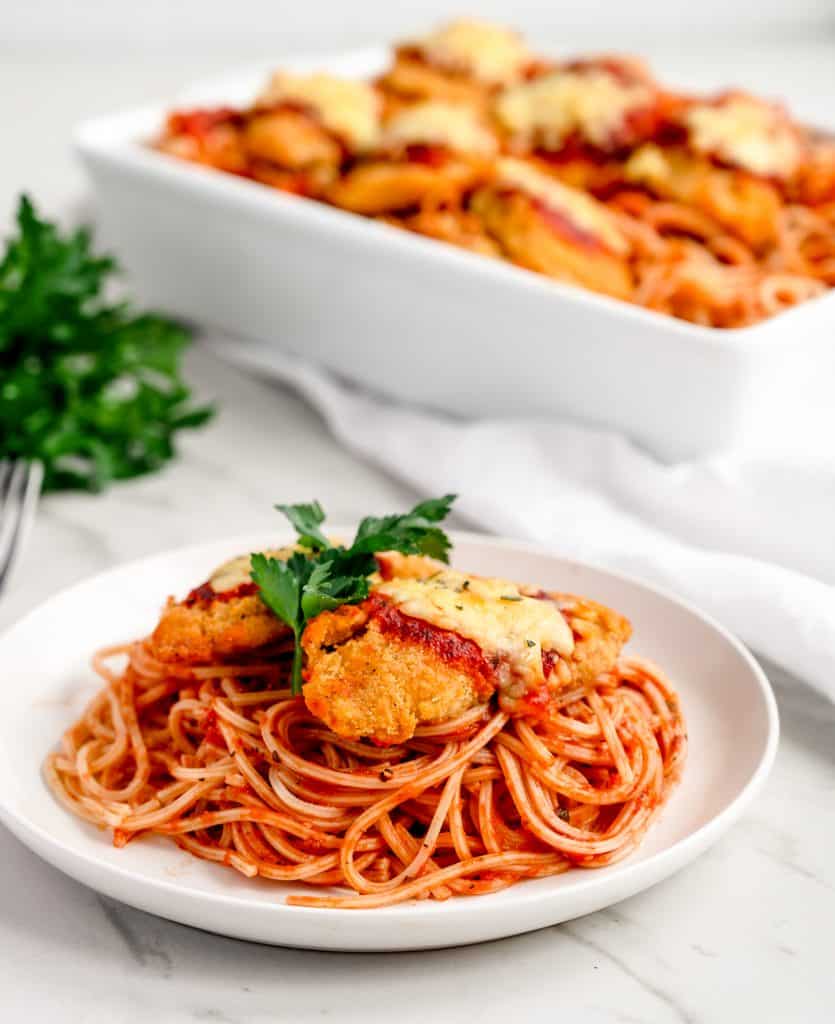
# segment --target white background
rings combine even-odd
[[[263,52],[315,46],[321,41],[354,44],[421,29],[430,22],[459,12],[509,22],[525,30],[546,30],[555,42],[561,35],[604,31],[612,37],[622,31],[655,34],[740,32],[750,37],[777,31],[794,33],[833,21],[835,14],[831,0],[601,0],[581,0],[573,3],[557,0],[484,0],[456,3],[445,0],[394,3],[383,0],[247,0],[224,2],[207,0],[76,0],[72,4],[63,0],[5,1],[3,36],[10,45],[50,45],[79,48],[114,45],[121,51],[145,46],[161,51],[188,46],[207,47],[222,52],[229,44],[236,49],[261,45]]]

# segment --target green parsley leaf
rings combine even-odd
[[[370,594],[369,578],[377,569],[374,551],[396,550],[406,554],[427,554],[447,560],[451,544],[445,532],[435,525],[448,514],[455,495],[447,496],[418,504],[409,514],[363,519],[351,547],[333,546],[319,529],[326,516],[318,502],[276,506],[288,519],[297,531],[299,544],[306,550],[293,553],[286,562],[255,553],[251,555],[251,577],[258,587],[262,600],[293,632],[295,640],[291,685],[293,694],[302,693],[302,660],[301,637],[307,623],[321,612],[364,600]]]
[[[251,578],[259,588],[261,598],[279,618],[295,631],[299,625],[299,606],[303,584],[299,573],[287,562],[256,553],[251,555]]]
[[[309,573],[308,564],[304,558],[294,561],[295,556],[286,562],[255,553],[251,557],[251,578],[259,588],[260,598],[293,631],[295,642],[291,679],[292,693],[300,693],[302,685],[301,670],[302,654],[300,644],[303,621],[300,606],[303,578]]]
[[[327,538],[319,531],[318,526],[325,521],[325,514],[318,501],[306,504],[284,505],[274,506],[285,515],[299,534],[298,543],[304,547],[316,550],[328,548],[330,544]]]
[[[433,499],[429,499],[415,506],[409,514],[411,517],[424,519],[431,522],[441,522],[449,515],[452,506],[456,499],[457,495],[453,494],[448,494],[439,498]]]
[[[422,554],[448,562],[450,543],[444,531],[432,525],[446,517],[456,496],[450,494],[438,499],[431,499],[420,503],[406,515],[393,515],[380,518],[366,517],[360,524],[351,549],[369,552],[396,550],[406,554]]]
[[[44,465],[46,490],[79,488],[97,492],[112,482],[154,471],[174,456],[174,436],[179,430],[201,426],[211,417],[213,409],[188,405],[190,394],[180,374],[180,359],[190,337],[182,327],[160,316],[136,313],[125,303],[109,303],[105,295],[106,284],[117,268],[111,257],[95,254],[87,230],[62,234],[54,224],[40,219],[31,201],[23,195],[19,203],[16,235],[8,240],[0,265],[0,456],[40,460]]]
[[[366,598],[369,592],[369,584],[367,576],[335,576],[333,563],[320,563],[315,566],[308,582],[303,589],[301,605],[305,621],[309,621],[322,611],[331,610],[345,604],[355,603]]]

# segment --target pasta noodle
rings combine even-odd
[[[47,779],[56,796],[75,814],[111,831],[118,847],[149,833],[168,838],[195,856],[230,867],[248,877],[348,889],[347,893],[315,892],[287,897],[293,905],[362,909],[385,906],[412,899],[442,899],[498,891],[522,879],[558,874],[572,867],[595,868],[618,862],[637,847],[680,775],[686,751],[686,735],[677,697],[659,669],[637,658],[624,658],[591,686],[564,694],[546,727],[524,718],[512,718],[492,705],[479,705],[449,721],[420,727],[409,741],[388,749],[343,738],[328,730],[288,688],[289,653],[285,648],[238,665],[179,666],[158,662],[142,642],[99,651],[93,664],[105,684],[44,765]],[[114,659],[128,659],[123,669],[114,666]]]

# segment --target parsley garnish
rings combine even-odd
[[[17,212],[17,236],[10,238],[0,264],[0,455],[42,461],[45,470],[44,487],[50,490],[79,488],[97,492],[113,480],[129,478],[157,469],[174,455],[173,438],[178,430],[204,424],[213,410],[188,406],[189,392],[180,375],[180,356],[190,337],[183,328],[160,316],[135,313],[127,304],[106,302],[104,291],[107,280],[117,269],[113,259],[93,253],[88,231],[62,234],[55,225],[40,219],[30,200],[23,196]]]
[[[298,534],[298,545],[305,550],[294,553],[286,562],[258,554],[251,555],[251,577],[258,587],[261,600],[293,631],[295,642],[291,680],[292,693],[300,695],[302,687],[302,660],[301,637],[307,622],[323,611],[362,601],[369,593],[369,577],[378,567],[373,553],[392,550],[407,554],[427,555],[447,562],[451,543],[445,532],[435,524],[446,518],[455,499],[455,494],[419,503],[408,514],[363,518],[351,546],[333,546],[320,529],[326,515],[319,503],[276,506],[288,519]]]

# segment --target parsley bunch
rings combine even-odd
[[[301,637],[307,622],[323,611],[362,601],[369,595],[369,577],[377,568],[374,552],[394,550],[406,554],[422,554],[447,562],[451,543],[445,532],[436,525],[449,514],[455,494],[418,503],[408,514],[363,518],[351,546],[333,546],[320,529],[326,515],[318,503],[275,506],[288,518],[298,535],[298,544],[305,550],[296,552],[285,562],[259,554],[251,554],[251,578],[258,586],[261,599],[294,632],[295,642],[291,681],[292,693],[299,694],[302,688],[302,660]]]
[[[136,313],[125,303],[107,303],[104,294],[105,283],[118,267],[110,257],[94,254],[87,230],[64,235],[52,224],[40,219],[30,200],[23,196],[17,214],[17,235],[9,240],[0,265],[0,455],[43,461],[45,489],[79,488],[97,492],[112,481],[154,471],[174,455],[173,438],[178,430],[206,423],[213,410],[188,406],[189,392],[180,375],[180,356],[190,337],[183,328],[160,316]]]

